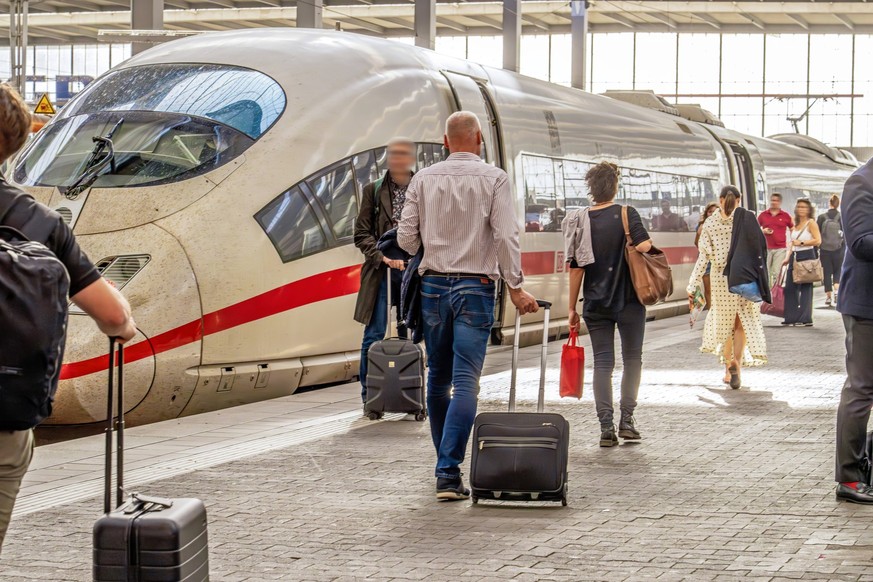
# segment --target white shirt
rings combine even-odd
[[[424,253],[419,271],[422,275],[428,270],[441,273],[483,274],[496,281],[502,277],[511,288],[520,288],[523,282],[519,236],[519,224],[507,174],[503,170],[484,163],[476,154],[459,152],[451,154],[445,161],[433,165],[415,174],[407,190],[405,203],[397,235],[399,246],[411,254],[416,254],[423,243]]]

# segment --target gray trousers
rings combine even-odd
[[[0,548],[1,550],[21,482],[27,470],[32,458],[34,442],[33,430],[24,431],[0,431]]]
[[[873,349],[873,320],[862,319],[847,315],[843,315],[846,336],[847,358],[846,356],[847,378],[842,391],[837,415],[836,438],[836,462],[835,481],[842,483],[863,481],[862,461],[865,455],[865,447],[868,421],[873,403],[873,362],[870,358],[870,354]]]
[[[787,248],[781,249],[768,249],[767,254],[767,267],[769,275],[769,279],[770,287],[772,288],[776,281],[780,273],[784,261],[787,255]]]

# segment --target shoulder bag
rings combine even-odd
[[[622,221],[626,237],[625,258],[629,267],[632,283],[639,301],[644,305],[649,306],[665,301],[673,292],[673,283],[672,272],[664,252],[653,246],[647,253],[642,253],[636,250],[629,230],[627,206],[622,206]]]
[[[800,261],[796,260],[796,255],[792,256],[793,263],[793,282],[798,285],[822,282],[824,279],[823,267],[816,247],[810,247],[816,252],[816,258]],[[809,220],[805,227],[798,235],[798,240],[809,227]],[[793,247],[791,252],[794,252]]]

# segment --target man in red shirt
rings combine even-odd
[[[787,231],[794,226],[792,216],[781,209],[782,201],[782,195],[774,192],[770,197],[770,208],[759,215],[758,220],[766,239],[768,252],[767,264],[771,286],[775,283],[787,254]]]

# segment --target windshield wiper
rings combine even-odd
[[[73,200],[81,193],[90,187],[109,165],[111,174],[116,171],[115,156],[112,138],[114,134],[125,121],[122,117],[105,136],[93,136],[92,140],[95,145],[88,158],[79,177],[70,185],[64,193],[65,198]]]

